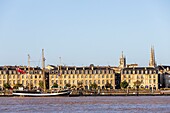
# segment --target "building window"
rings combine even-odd
[[[86,86],[88,83],[87,79],[85,82]]]
[[[35,84],[38,82],[35,80],[34,83]]]
[[[54,84],[54,80],[52,80],[51,83]]]
[[[93,74],[96,74],[96,70],[93,70]]]
[[[154,85],[156,82],[155,78],[153,81]]]
[[[64,84],[66,84],[66,80],[64,80]]]
[[[111,74],[113,74],[113,70],[111,70]]]
[[[94,83],[96,83],[96,80],[94,80]]]
[[[127,82],[130,83],[132,81],[130,80]]]
[[[113,75],[110,75],[110,78],[113,78]]]
[[[102,84],[104,84],[104,80],[102,80]]]
[[[98,78],[100,78],[100,75],[98,75]]]
[[[6,79],[6,76],[4,74],[3,79]]]
[[[130,76],[129,74],[129,78],[132,78]]]
[[[104,78],[104,75],[102,75],[102,78]]]
[[[85,70],[85,74],[88,74],[88,70]]]
[[[98,84],[100,84],[100,80],[98,80]]]
[[[152,70],[150,70],[150,74],[152,74]]]
[[[149,75],[149,78],[151,78],[151,75]]]
[[[79,74],[79,70],[78,71],[77,69],[76,74]]]
[[[106,77],[107,78],[109,78],[107,74]]]

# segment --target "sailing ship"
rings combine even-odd
[[[30,90],[30,88],[29,86],[29,90],[19,90],[13,91],[13,96],[22,96],[37,97],[42,97],[57,96],[67,96],[72,92],[69,90],[62,90],[57,92],[49,93],[46,92],[46,83],[45,78],[46,80],[45,73],[45,60],[44,53],[44,49],[42,49],[42,67],[43,81],[43,85],[44,89],[43,87],[44,91],[42,92],[34,90],[36,91],[34,91]],[[30,71],[29,66],[30,68],[30,61],[28,60],[28,65],[29,63],[28,70],[29,71]],[[28,55],[28,59],[31,59],[29,57]]]

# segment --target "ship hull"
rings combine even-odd
[[[69,96],[70,92],[71,91],[61,91],[63,92],[51,93],[47,93],[33,92],[13,92],[13,96],[17,96],[30,97],[46,97],[59,96]]]

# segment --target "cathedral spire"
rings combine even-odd
[[[126,67],[126,59],[124,55],[123,54],[123,50],[122,53],[120,57],[119,66],[119,68],[123,68]]]
[[[155,55],[154,48],[152,45],[151,50],[150,57],[149,66],[152,67],[156,67]]]

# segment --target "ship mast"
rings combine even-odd
[[[45,70],[45,60],[44,53],[44,49],[42,49],[42,68],[43,78],[43,82],[44,92],[46,92],[46,83]]]
[[[31,81],[30,78],[31,80],[30,75],[30,55],[28,53],[28,73],[29,85],[29,90],[31,90]]]

